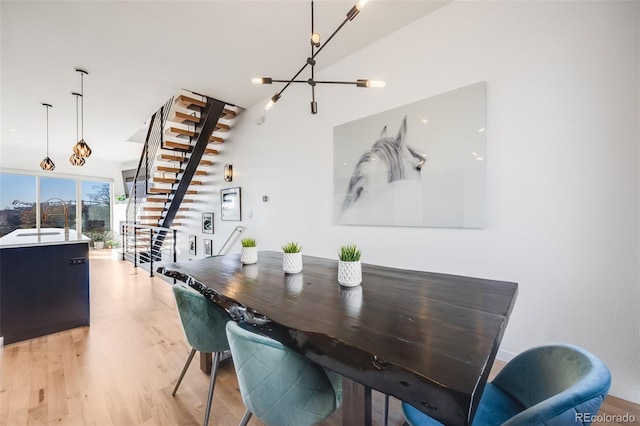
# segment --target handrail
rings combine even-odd
[[[139,225],[135,223],[121,222],[122,248],[122,260],[130,260],[134,265],[134,267],[142,266],[148,264],[150,276],[154,276],[154,262],[161,261],[177,261],[177,230],[168,228],[144,225]],[[138,239],[139,231],[142,231],[143,238]],[[172,240],[170,244],[162,244],[168,240]],[[148,241],[144,241],[148,237]]]
[[[229,242],[235,235],[236,231],[240,233],[244,232],[245,228],[241,226],[236,226],[227,239],[218,252],[216,256],[217,256],[221,255],[224,249]]]
[[[164,128],[170,112],[174,97],[171,97],[157,112],[152,115],[148,129],[143,149],[134,180],[133,191],[133,196],[129,197],[126,216],[128,222],[136,222],[136,216],[144,198],[149,194],[149,184],[151,177],[151,173],[157,152],[162,144]]]

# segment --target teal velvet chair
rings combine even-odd
[[[330,416],[339,406],[342,394],[342,379],[338,374],[325,370],[320,366],[274,340],[248,330],[233,322],[228,322],[226,329],[242,398],[247,409],[241,422],[242,426],[246,425],[253,413],[268,426],[300,426],[316,424]]]
[[[553,344],[530,349],[518,355],[503,368],[491,383],[487,383],[472,424],[474,426],[487,426],[502,425],[507,426],[540,425],[550,426],[589,425],[591,416],[596,415],[609,389],[611,378],[608,368],[596,357],[582,348],[565,344]],[[441,424],[404,402],[402,406],[407,423],[412,426],[432,426]]]
[[[208,300],[202,294],[181,283],[173,285],[173,290],[177,307],[187,341],[192,348],[172,395],[175,396],[183,378],[196,352],[214,353],[208,396],[205,412],[204,425],[206,426],[209,420],[218,367],[221,353],[230,349],[226,335],[225,328],[226,323],[231,320],[230,316],[223,308]]]

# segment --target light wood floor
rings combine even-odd
[[[150,278],[146,272],[113,258],[110,251],[92,251],[91,266],[91,326],[75,329],[5,346],[0,352],[0,425],[115,425],[119,426],[150,425],[196,425],[202,422],[209,378],[200,371],[195,359],[175,398],[170,395],[190,349],[184,339],[169,284],[158,278]],[[232,364],[226,361],[221,367],[215,392],[211,425],[237,425],[244,411]],[[636,423],[640,422],[640,407],[609,396],[600,413],[613,414],[633,413]],[[399,402],[392,398],[389,425],[399,426],[403,423]],[[374,424],[381,425],[382,396],[374,392]],[[322,425],[330,426],[342,424],[339,410]],[[249,425],[262,425],[254,417]],[[498,371],[501,366],[498,362],[494,369]]]

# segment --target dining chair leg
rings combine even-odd
[[[252,416],[252,413],[247,409],[244,414],[239,426],[246,426]]]
[[[388,422],[389,406],[389,395],[387,394],[385,394],[384,411],[384,426],[388,426]]]
[[[184,366],[180,376],[172,393],[172,396],[175,396],[180,384],[197,350],[192,348],[192,349]]]
[[[207,403],[205,413],[204,422],[204,426],[208,425],[211,409],[216,378],[220,359],[221,353],[216,351],[214,358],[212,362],[212,368]]]

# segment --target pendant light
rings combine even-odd
[[[48,153],[49,143],[49,127],[48,112],[52,105],[45,103],[41,103],[46,109],[46,133],[47,153],[45,158],[40,164],[41,168],[46,171],[54,171],[55,165],[49,157]]]
[[[81,90],[80,94],[81,102],[81,139],[77,142],[73,148],[74,154],[78,156],[83,158],[87,158],[91,156],[92,151],[88,144],[85,142],[83,133],[84,115],[84,102],[83,81],[83,76],[89,74],[84,70],[76,68],[76,72],[80,72],[81,80]]]
[[[85,163],[85,159],[79,155],[75,151],[69,158],[70,163],[75,166],[83,166]],[[79,122],[78,117],[78,98],[82,96],[81,94],[76,92],[71,92],[76,98],[76,141],[79,138],[78,133]]]

